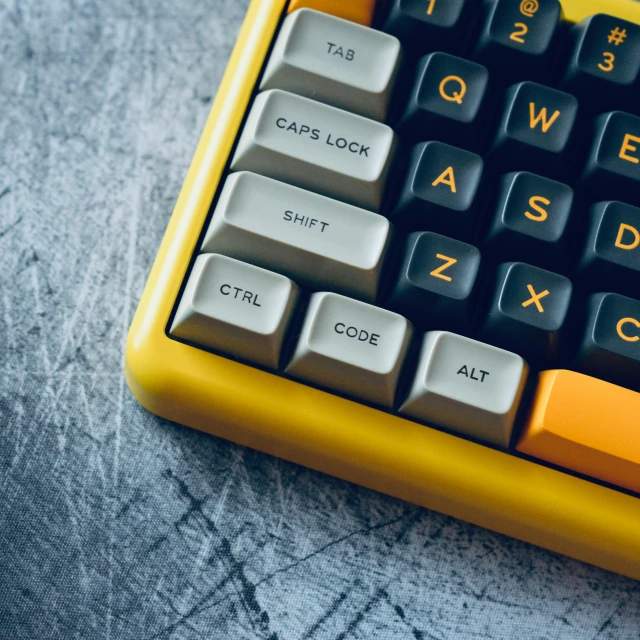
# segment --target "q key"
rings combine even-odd
[[[481,132],[487,130],[485,117],[486,113],[486,102],[485,98],[489,77],[489,71],[481,65],[444,53],[432,53],[422,58],[418,65],[409,99],[399,119],[398,128],[402,136],[409,140],[435,140],[452,144],[471,150],[478,150],[482,142]]]

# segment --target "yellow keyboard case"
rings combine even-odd
[[[285,8],[286,0],[252,0],[249,10],[135,315],[126,345],[126,377],[132,393],[145,408],[159,416],[242,444],[628,576],[640,580],[640,499],[635,497],[386,413],[170,339],[165,330],[273,37]],[[640,5],[628,0],[561,0],[566,20],[575,22],[602,11],[640,24]]]

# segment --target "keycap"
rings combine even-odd
[[[593,199],[618,200],[640,205],[640,117],[617,111],[601,115],[596,121],[596,127],[590,154],[583,176],[582,187]]]
[[[505,167],[509,170],[524,170],[560,178],[567,174],[571,175],[569,160],[570,143],[573,137],[578,110],[578,101],[572,95],[532,82],[524,82],[513,86],[507,92],[506,107],[491,152],[491,163],[501,168]]]
[[[564,276],[523,263],[513,262],[500,265],[497,272],[497,283],[491,301],[490,308],[480,335],[480,339],[523,356],[531,365],[539,368],[549,366],[557,361],[561,354],[562,335],[567,325],[567,320],[573,289],[571,281]]]
[[[574,364],[576,370],[640,392],[640,301],[613,293],[599,293],[590,296],[588,302],[587,323]],[[640,293],[640,283],[635,289]]]
[[[572,28],[572,33],[575,44],[562,86],[568,91],[578,96],[586,110],[597,113],[614,108],[632,109],[638,112],[637,90],[634,86],[640,78],[640,26],[602,13],[591,17]]]
[[[640,412],[640,394],[592,377],[566,370],[552,370],[541,373],[534,399],[533,408],[516,448],[520,452],[554,464],[633,491],[640,492],[640,430],[637,425]]]
[[[612,290],[623,293],[640,294],[640,209],[623,203],[611,201],[595,204],[591,210],[588,237],[582,256],[578,277],[582,285],[591,291]]]
[[[490,251],[499,255],[505,260],[524,260],[550,268],[565,268],[569,262],[567,243],[571,236],[568,232],[568,225],[574,200],[574,191],[567,185],[529,172],[513,172],[503,176],[500,185],[500,195],[491,226],[487,235],[487,244]]]
[[[407,399],[400,408],[400,413],[419,420],[441,426],[461,434],[505,448],[509,446],[516,416],[528,376],[528,365],[519,355],[464,337],[444,331],[435,331],[425,334],[416,375]]]
[[[302,8],[308,8],[329,14],[367,26],[371,25],[373,21],[376,7],[376,0],[290,0],[288,12],[291,13]]]
[[[481,262],[481,252],[474,246],[431,232],[417,232],[409,235],[405,243],[400,269],[394,280],[387,307],[407,317],[421,329],[447,328],[457,332],[469,332],[478,290],[478,279]]]
[[[221,253],[287,275],[299,284],[315,289],[331,288],[343,293],[374,302],[377,293],[381,270],[391,235],[391,226],[387,219],[377,214],[252,173],[241,172],[231,174],[226,181],[204,240],[202,250],[206,252]]]
[[[403,45],[413,52],[418,53],[425,53],[435,51],[446,51],[457,52],[464,48],[465,42],[463,26],[469,21],[465,19],[473,2],[469,3],[465,0],[391,0],[391,6],[383,30],[399,38]]]
[[[232,171],[251,171],[332,197],[340,199],[351,204],[375,211],[380,207],[385,184],[397,142],[394,132],[387,126],[351,113],[299,96],[279,90],[271,90],[261,93],[256,97],[238,144],[231,166]]]
[[[389,218],[401,228],[409,230],[430,230],[458,238],[466,238],[472,233],[478,222],[473,205],[480,185],[484,166],[482,158],[476,154],[442,143],[433,141],[419,144],[412,149],[405,178],[394,204],[389,213]]]
[[[404,139],[415,141],[427,139],[435,139],[468,149],[478,150],[484,140],[486,131],[486,109],[481,109],[485,103],[485,98],[489,77],[489,71],[481,65],[445,53],[437,52],[425,56],[419,61],[408,100],[399,119],[397,130]]]
[[[299,288],[289,278],[221,255],[203,254],[197,258],[171,327],[170,333],[174,336],[273,369],[277,368],[286,331],[291,321],[299,295]]]
[[[308,9],[302,9],[288,16],[284,21],[272,52],[260,86],[261,90],[282,89],[378,120],[384,120],[399,67],[401,52],[400,42],[394,37],[349,21]]]
[[[549,65],[561,12],[559,0],[495,0],[487,4],[488,14],[476,45],[475,58],[497,71],[498,80],[507,77],[520,80],[543,77],[548,77],[551,72]]]
[[[308,310],[295,352],[285,371],[291,376],[334,391],[389,408],[393,405],[400,372],[412,334],[412,325],[400,315],[334,293],[318,292],[311,296]]]

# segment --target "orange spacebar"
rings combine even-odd
[[[640,493],[640,393],[635,392],[582,374],[564,370],[554,370],[541,373],[532,410],[517,446],[518,451],[595,478]]]

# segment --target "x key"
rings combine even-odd
[[[553,367],[557,362],[560,354],[563,330],[566,323],[572,295],[572,283],[563,276],[523,263],[503,263],[498,269],[497,280],[488,316],[481,331],[481,339],[509,351],[520,354],[534,366],[540,368]]]
[[[545,311],[540,301],[543,298],[549,295],[549,290],[546,290],[541,293],[537,294],[535,290],[531,284],[527,284],[527,288],[532,297],[528,300],[522,303],[522,307],[527,307],[533,304],[535,304],[537,308],[540,313],[544,313]]]

